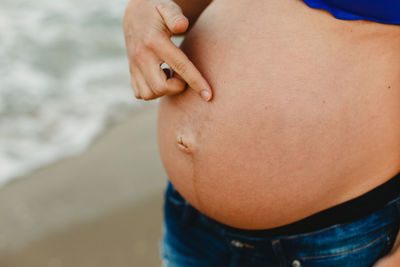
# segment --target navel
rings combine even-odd
[[[190,154],[194,152],[195,148],[195,143],[194,138],[191,134],[185,133],[181,133],[177,135],[176,142],[178,149],[187,154]]]

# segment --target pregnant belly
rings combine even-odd
[[[225,224],[246,229],[265,229],[289,223],[359,195],[386,181],[400,169],[400,27],[374,23],[336,20],[326,13],[308,8],[301,1],[291,0],[255,2],[215,0],[205,11],[185,39],[182,48],[208,80],[215,94],[211,102],[205,102],[190,88],[178,95],[163,97],[159,103],[158,138],[160,153],[166,171],[171,181],[184,198],[203,213]]]

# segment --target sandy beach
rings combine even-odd
[[[160,266],[158,246],[162,230],[162,208],[163,192],[167,177],[162,166],[157,147],[156,129],[157,103],[148,102],[135,111],[127,118],[113,126],[95,140],[89,149],[79,155],[62,160],[6,185],[0,189],[0,266],[14,267],[79,266]]]

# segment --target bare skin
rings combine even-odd
[[[400,171],[400,27],[364,21],[346,21],[334,19],[328,12],[308,8],[301,0],[259,1],[237,0],[214,0],[202,14],[185,39],[182,49],[212,87],[213,100],[207,102],[198,97],[198,90],[187,89],[181,93],[162,97],[159,108],[159,147],[164,166],[170,179],[179,192],[197,209],[220,222],[243,229],[266,229],[290,223],[360,195],[383,183]]]
[[[170,95],[177,94],[183,91],[186,83],[206,101],[210,101],[212,97],[212,91],[208,83],[198,70],[182,51],[173,44],[169,37],[175,34],[181,34],[188,30],[204,8],[210,3],[210,0],[175,1],[169,0],[131,0],[126,9],[123,21],[124,35],[126,43],[126,48],[129,61],[129,68],[131,75],[131,84],[136,98],[146,100],[151,100],[166,95]],[[164,61],[174,70],[177,75],[168,79],[167,75],[160,67]],[[183,15],[181,6],[183,8],[187,17]]]

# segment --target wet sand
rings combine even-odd
[[[161,225],[161,205],[162,199],[160,195],[157,195],[145,200],[142,203],[122,208],[108,215],[94,219],[86,223],[82,223],[67,229],[56,232],[38,241],[33,242],[21,250],[14,252],[9,252],[0,256],[0,266],[42,267],[47,266],[73,266],[77,267],[96,266],[105,266],[109,267],[116,266],[160,266],[160,262],[158,252],[158,244],[161,233],[160,229]]]
[[[147,103],[133,113],[126,119],[110,128],[92,144],[88,150],[81,154],[61,161],[41,169],[21,179],[16,180],[0,189],[0,266],[15,267],[78,266],[159,266],[159,242],[162,230],[162,198],[167,177],[164,171],[158,154],[156,134],[156,103]]]

